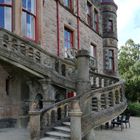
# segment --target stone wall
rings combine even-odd
[[[0,127],[7,127],[15,126],[17,121],[17,125],[19,126],[20,125],[21,117],[25,116],[28,114],[28,110],[25,105],[25,100],[21,94],[28,94],[25,92],[28,92],[25,87],[23,90],[22,86],[21,81],[24,81],[24,75],[21,74],[24,74],[20,72],[20,75],[18,71],[15,72],[12,68],[11,66],[6,64],[4,67],[0,65],[0,78],[1,76],[0,83],[0,116],[0,120],[4,120],[0,122]],[[9,83],[6,83],[6,81],[9,77]],[[25,108],[27,109],[26,114],[25,113]],[[1,123],[4,122],[6,123]],[[11,126],[10,125],[11,123]]]
[[[98,71],[101,72],[103,71],[103,43],[100,34],[102,34],[102,28],[100,11],[99,13],[99,35],[92,29],[94,28],[89,27],[87,24],[86,6],[87,2],[82,0],[79,0],[79,6],[80,22],[79,26],[80,30],[80,48],[83,49],[90,51],[90,45],[91,43],[95,45],[97,48],[97,53]],[[42,46],[42,47],[51,53],[57,55],[58,48],[57,39],[57,8],[56,1],[52,0],[53,1],[47,1],[44,3],[43,12],[44,16],[45,14],[43,21],[43,36],[42,41],[43,39]],[[60,57],[64,58],[64,27],[66,27],[73,31],[74,37],[73,41],[74,45],[74,48],[78,49],[77,41],[78,43],[77,34],[77,8],[76,1],[74,1],[73,6],[73,11],[69,11],[63,4],[63,0],[61,0],[59,4],[58,3],[59,11],[59,22],[60,28],[59,26],[60,44]],[[94,11],[95,6],[93,4],[92,9]],[[99,11],[99,8],[97,7],[95,8]]]

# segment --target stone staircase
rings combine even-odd
[[[45,136],[47,137],[45,137],[40,140],[70,140],[70,132],[71,134],[70,126],[70,122],[63,122],[62,125],[53,127],[52,131],[49,131],[45,133]]]

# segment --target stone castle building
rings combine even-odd
[[[68,119],[71,119],[71,140],[91,139],[92,134],[92,129],[111,119],[121,113],[126,107],[126,101],[123,93],[123,82],[120,81],[118,77],[117,54],[117,13],[116,15],[117,6],[113,0],[0,0],[0,97],[0,127],[27,127],[27,125],[32,125],[29,127],[36,129],[35,133],[31,132],[31,137],[38,139],[43,136],[44,130],[51,130],[55,125]],[[82,117],[86,114],[91,114],[96,111],[95,115],[100,116],[99,120],[93,115],[91,121],[92,126],[87,120],[88,118]],[[78,129],[81,125],[81,129],[76,130],[76,124],[78,124]],[[74,113],[76,109],[79,114]],[[109,116],[105,112],[110,112]],[[105,118],[101,117],[104,113]],[[84,123],[81,122],[87,122],[88,126]],[[33,122],[36,122],[35,127]],[[79,121],[83,119],[84,121]]]

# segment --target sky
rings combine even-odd
[[[135,43],[140,43],[140,0],[114,0],[115,2],[118,6],[117,16],[119,17],[117,17],[118,23],[117,22],[118,29],[118,45],[119,47],[125,44],[126,41],[131,38]]]

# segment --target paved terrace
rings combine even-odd
[[[120,127],[115,127],[114,129],[110,129],[96,130],[95,132],[96,140],[139,140],[140,138],[140,118],[135,117],[131,117],[130,120],[131,125],[130,129],[128,126],[128,128],[124,128],[122,132]]]
[[[104,130],[97,130],[95,131],[96,139],[97,140],[139,140],[140,134],[140,118],[132,117],[130,119],[131,124],[131,128],[127,128],[127,129],[125,128],[122,132],[120,128],[120,127],[112,129],[111,131],[110,129]],[[22,129],[0,129],[0,140],[30,140],[29,138],[29,134],[28,130]]]

